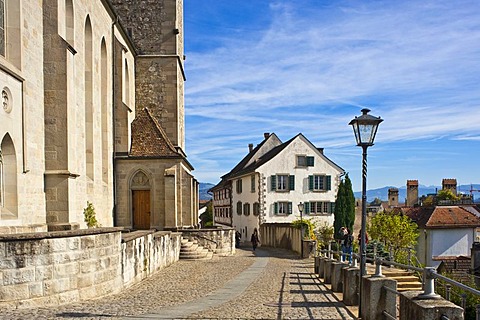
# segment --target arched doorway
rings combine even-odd
[[[150,189],[150,181],[146,174],[142,171],[137,171],[134,175],[131,181],[131,185],[132,213],[132,227],[135,229],[150,229],[151,208]]]

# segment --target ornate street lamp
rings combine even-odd
[[[301,201],[298,205],[299,213],[300,211],[301,229],[301,259],[303,259],[304,250],[303,248],[304,232],[303,217],[304,203],[302,202]]]
[[[350,121],[349,125],[352,125],[356,140],[357,146],[361,146],[363,150],[362,173],[362,213],[360,247],[360,274],[359,289],[360,293],[359,310],[359,317],[362,316],[362,277],[366,275],[366,221],[367,217],[366,210],[366,189],[367,167],[367,148],[373,145],[376,133],[379,125],[383,120],[379,117],[375,117],[368,114],[370,110],[365,108],[361,110],[362,114],[361,116],[357,117]]]

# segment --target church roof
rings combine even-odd
[[[181,157],[181,154],[177,152],[175,147],[168,138],[157,119],[152,115],[148,108],[144,108],[138,112],[135,119],[132,123],[132,141],[129,156],[134,157]]]

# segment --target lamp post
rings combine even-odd
[[[304,232],[303,217],[304,203],[302,202],[301,201],[298,205],[299,212],[300,212],[301,230],[301,257],[303,260],[304,251],[303,246]]]
[[[375,117],[368,114],[370,110],[365,108],[361,110],[362,114],[361,116],[357,117],[350,121],[349,125],[352,125],[356,140],[358,146],[362,147],[363,151],[362,156],[363,156],[362,163],[362,215],[360,236],[360,273],[359,290],[360,294],[359,301],[359,317],[362,316],[362,277],[366,275],[366,221],[367,217],[366,210],[366,189],[367,167],[367,148],[373,145],[376,133],[379,125],[383,120],[379,117]]]

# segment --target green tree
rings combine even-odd
[[[334,222],[335,238],[339,238],[340,236],[338,232],[341,227],[346,227],[353,231],[353,227],[355,220],[355,199],[350,178],[349,179],[348,173],[340,183],[336,198],[334,214]]]
[[[367,227],[370,239],[382,242],[388,249],[392,251],[395,261],[403,263],[407,263],[408,252],[404,249],[413,247],[416,245],[418,236],[418,227],[409,217],[399,214],[384,212],[380,212],[371,218],[369,225]]]
[[[355,220],[355,198],[353,190],[351,181],[349,177],[348,172],[346,176],[345,175],[344,189],[346,201],[345,225],[353,232],[353,228]]]
[[[202,227],[206,227],[213,226],[213,202],[211,201],[210,200],[207,204],[206,211],[200,215],[200,218]]]
[[[347,208],[345,188],[345,184],[342,179],[339,186],[335,203],[334,214],[334,237],[337,239],[341,238],[339,232],[340,228],[346,226],[346,212]]]
[[[304,233],[303,238],[307,240],[316,240],[316,237],[314,231],[316,227],[315,222],[311,219],[301,219],[303,220],[297,219],[299,220],[295,220],[291,223],[294,228],[302,229],[302,224],[303,222],[303,227]]]
[[[326,222],[324,222],[324,224],[318,228],[317,235],[318,247],[323,248],[327,247],[329,243],[333,240],[334,236],[334,228]]]
[[[459,197],[458,197],[454,194],[452,190],[448,189],[441,189],[437,194],[437,199],[440,200],[450,200],[454,201],[459,200]]]

